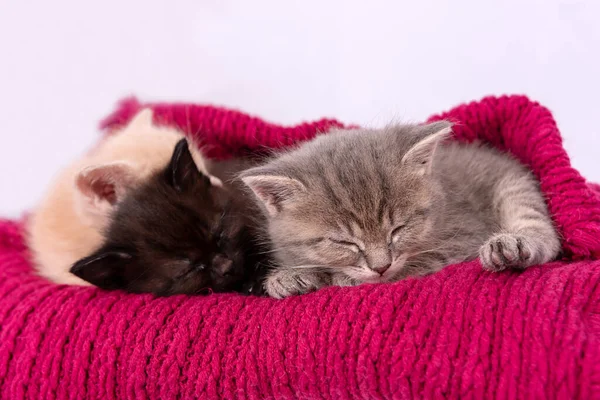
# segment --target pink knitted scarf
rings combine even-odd
[[[600,187],[589,184],[572,168],[554,120],[547,109],[523,96],[487,98],[431,118],[454,120],[457,140],[483,140],[510,152],[529,166],[539,179],[554,220],[563,237],[564,259],[520,273],[506,272],[495,274],[484,272],[477,261],[451,266],[432,276],[393,283],[346,288],[326,288],[315,293],[279,301],[228,294],[193,297],[156,298],[95,289],[52,285],[33,274],[19,221],[0,221],[0,398],[12,399],[137,398],[166,399],[184,398],[314,399],[443,398],[600,398],[600,260]],[[341,123],[329,119],[286,128],[234,111],[208,106],[181,104],[153,104],[157,121],[177,126],[203,143],[211,157],[221,158],[298,143]],[[142,106],[134,99],[127,99],[102,125],[110,129],[127,122]]]

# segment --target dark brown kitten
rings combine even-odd
[[[237,182],[229,182],[228,178],[243,168],[243,163],[235,162],[218,165],[224,183],[223,187],[212,185],[209,178],[198,170],[189,150],[187,141],[183,138],[176,146],[171,160],[167,168],[149,179],[147,183],[132,191],[120,204],[106,233],[105,243],[98,251],[74,264],[70,272],[99,287],[106,289],[120,289],[132,292],[149,292],[161,295],[186,294],[233,291],[256,294],[262,293],[262,273],[264,269],[264,250],[259,246],[250,217],[253,213],[252,203]]]

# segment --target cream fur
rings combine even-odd
[[[72,264],[81,258],[89,255],[101,245],[103,240],[102,232],[109,220],[111,208],[105,204],[101,207],[84,196],[75,183],[79,173],[91,167],[117,163],[127,164],[134,181],[138,183],[146,179],[153,173],[165,167],[170,160],[175,145],[183,136],[178,130],[152,125],[152,111],[147,109],[141,111],[126,127],[103,140],[100,144],[89,153],[69,166],[59,174],[30,218],[28,225],[28,239],[36,267],[39,274],[59,284],[90,285],[68,272]],[[195,150],[194,158],[200,170],[206,172],[206,163],[200,152]],[[215,183],[220,183],[215,177]]]

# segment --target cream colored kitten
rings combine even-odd
[[[150,175],[166,166],[170,159],[176,144],[184,135],[173,128],[155,126],[152,122],[153,114],[149,108],[139,112],[126,127],[103,140],[97,147],[60,173],[31,217],[28,224],[28,238],[35,265],[39,274],[57,283],[77,285],[90,285],[68,272],[73,263],[95,251],[103,242],[103,230],[107,225],[112,210],[128,190],[147,179]],[[193,157],[199,169],[206,173],[206,162],[197,150]],[[215,178],[211,178],[216,185],[221,183]]]

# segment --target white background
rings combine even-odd
[[[135,93],[141,100],[175,100],[214,103],[238,108],[276,122],[292,123],[326,116],[376,127],[392,120],[418,121],[461,102],[478,99],[487,94],[524,93],[548,106],[555,114],[574,163],[589,179],[600,181],[599,155],[600,37],[600,0],[492,0],[416,1],[271,0],[105,1],[100,2],[0,0],[0,216],[16,216],[33,206],[57,170],[89,147],[98,138],[97,121],[111,111],[118,98]]]

